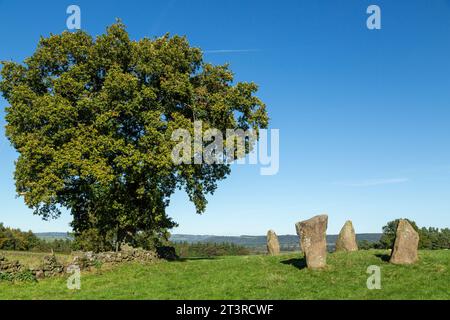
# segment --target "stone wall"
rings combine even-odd
[[[75,252],[74,255],[75,255],[71,265],[76,265],[82,270],[89,269],[92,267],[103,264],[117,264],[127,262],[145,262],[145,263],[157,261],[159,258],[156,252],[139,249],[132,248],[124,246],[121,251],[117,252],[103,252],[99,253],[87,252]]]
[[[8,261],[4,256],[0,254],[0,273],[12,273],[12,274],[20,272],[22,269],[22,268],[21,264],[17,261]]]
[[[66,268],[65,267],[65,266],[58,262],[55,255],[44,256],[43,263],[38,267],[34,268],[30,268],[30,271],[35,275],[36,279],[43,279],[41,278],[56,276],[64,273]]]
[[[117,252],[103,252],[99,253],[89,252],[73,252],[74,257],[72,261],[66,265],[61,264],[54,255],[45,256],[41,265],[37,267],[29,268],[25,268],[17,261],[8,261],[4,256],[0,255],[0,273],[17,274],[24,270],[29,270],[34,275],[36,279],[41,279],[66,274],[70,266],[78,266],[82,270],[88,270],[106,264],[118,264],[126,262],[136,262],[149,263],[154,262],[160,259],[172,260],[177,258],[173,248],[165,247],[157,252],[145,250],[138,248],[134,248],[124,245],[121,251]]]

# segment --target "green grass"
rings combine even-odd
[[[328,256],[328,268],[321,271],[312,271],[302,267],[303,261],[300,254],[287,254],[276,257],[264,256],[249,256],[223,257],[212,259],[190,259],[179,262],[161,262],[150,265],[127,264],[83,274],[81,281],[81,291],[71,291],[66,288],[66,278],[56,278],[44,280],[37,283],[0,283],[0,299],[450,299],[450,251],[420,251],[420,263],[410,266],[399,266],[391,265],[382,259],[386,251],[373,250],[351,253],[335,253]],[[382,290],[368,290],[366,286],[368,275],[366,271],[369,265],[377,265],[381,267]]]

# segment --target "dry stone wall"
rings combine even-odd
[[[55,276],[62,275],[68,272],[69,267],[77,266],[82,270],[88,270],[94,267],[100,266],[103,264],[118,264],[126,262],[136,262],[149,263],[154,262],[160,259],[168,259],[166,260],[176,259],[177,257],[173,248],[165,247],[158,252],[145,250],[138,248],[132,248],[128,246],[123,246],[121,251],[115,252],[103,252],[99,253],[89,252],[73,252],[74,257],[72,261],[66,265],[60,263],[54,254],[44,257],[42,264],[36,267],[28,268],[24,267],[17,261],[9,261],[2,255],[0,255],[0,273],[4,273],[14,275],[26,270],[30,271],[36,279],[41,279]]]
[[[22,268],[21,264],[17,261],[8,261],[4,256],[0,254],[0,273],[17,273],[21,271],[23,269]]]

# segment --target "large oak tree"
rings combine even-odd
[[[264,104],[254,94],[257,90],[255,83],[233,82],[233,75],[227,65],[214,65],[203,62],[202,50],[190,46],[185,37],[165,35],[159,38],[131,41],[123,23],[118,22],[108,28],[106,33],[95,38],[83,31],[67,32],[41,39],[34,54],[22,63],[2,61],[0,89],[10,106],[6,108],[6,135],[19,154],[14,175],[18,194],[23,196],[26,204],[45,219],[58,217],[62,208],[69,209],[73,217],[72,226],[76,235],[95,228],[102,237],[113,231],[121,241],[140,232],[164,233],[176,223],[165,214],[170,197],[177,188],[184,188],[199,213],[203,213],[207,202],[205,196],[215,191],[218,181],[225,178],[230,172],[229,164],[174,164],[170,154],[175,143],[170,138],[176,128],[192,128],[194,120],[201,120],[205,128],[254,130],[267,127],[268,119]]]

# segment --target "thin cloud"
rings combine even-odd
[[[245,53],[258,52],[261,50],[257,49],[220,49],[216,50],[204,50],[203,52],[207,54],[214,54],[239,53]]]
[[[407,178],[390,178],[388,179],[370,179],[361,181],[347,182],[341,182],[335,183],[335,184],[348,187],[365,187],[376,186],[394,184],[404,183],[409,181],[409,179]]]

